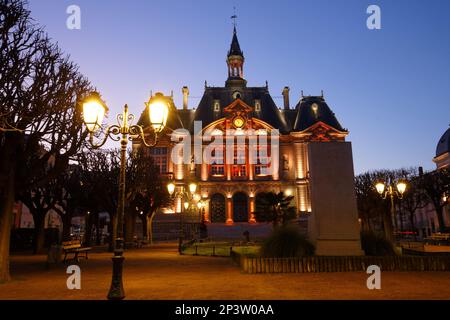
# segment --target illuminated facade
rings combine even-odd
[[[311,205],[308,175],[308,164],[307,145],[311,142],[345,141],[348,131],[343,129],[322,96],[303,96],[294,108],[290,107],[288,86],[283,89],[283,106],[279,108],[272,99],[267,85],[260,87],[249,87],[244,77],[244,55],[240,47],[235,29],[234,28],[231,46],[227,56],[228,77],[223,88],[205,85],[203,96],[195,109],[188,109],[189,89],[183,86],[183,108],[176,108],[172,96],[164,96],[171,105],[167,126],[156,148],[151,149],[149,153],[164,175],[170,173],[179,189],[194,179],[198,184],[198,190],[206,205],[204,209],[205,219],[212,223],[257,223],[254,213],[260,193],[269,191],[282,192],[293,196],[299,215],[311,212]],[[192,156],[188,163],[177,164],[172,161],[171,154],[176,143],[173,135],[184,135],[191,134]],[[214,161],[201,161],[196,157],[194,142],[199,131],[204,137],[201,143],[204,152],[213,141],[221,140],[223,144],[223,152],[213,151]],[[182,201],[177,198],[172,208],[165,208],[166,213],[177,213],[182,211]],[[235,141],[232,150],[225,148],[227,141]],[[141,116],[140,123],[145,125],[146,117]],[[274,130],[278,130],[279,136],[274,135]],[[184,157],[180,152],[178,158]]]

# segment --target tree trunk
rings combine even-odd
[[[390,213],[386,213],[386,211],[383,215],[383,225],[386,239],[392,242],[394,242],[393,231],[392,218]]]
[[[403,217],[404,215],[403,211],[400,207],[399,209],[399,213],[400,223],[400,231],[404,231]]]
[[[142,233],[144,241],[150,239],[148,238],[149,236],[147,227],[148,223],[148,219],[147,215],[143,216],[141,214],[142,226]]]
[[[125,242],[131,242],[133,241],[134,231],[135,221],[135,217],[134,212],[130,211],[128,211],[125,216]]]
[[[34,224],[35,224],[34,235],[34,249],[33,253],[36,254],[41,254],[45,253],[45,216],[47,214],[40,212],[36,212],[38,213],[33,214]]]
[[[97,246],[101,245],[101,241],[100,224],[100,216],[98,212],[96,215],[95,221],[96,231],[96,244]]]
[[[72,216],[67,212],[63,215],[62,214],[63,228],[62,241],[69,241],[70,239],[71,220]]]
[[[148,239],[150,242],[150,244],[153,244],[153,232],[152,228],[153,224],[153,219],[155,215],[155,212],[152,212],[147,218],[147,231]]]
[[[417,241],[417,237],[415,224],[414,219],[414,212],[410,212],[409,214],[409,218],[412,231],[413,233],[414,231],[414,241]]]
[[[86,214],[85,217],[85,231],[84,244],[85,246],[89,246],[91,245],[92,233],[92,214]]]
[[[445,225],[444,219],[443,212],[444,211],[442,206],[438,206],[440,207],[436,207],[436,212],[438,220],[439,226],[439,232],[444,233],[445,233],[446,230]]]
[[[14,180],[14,172],[15,171],[11,170],[8,175],[7,179],[6,188],[3,196],[0,203],[0,283],[10,281],[9,261],[10,239],[11,226],[12,220],[15,197]]]

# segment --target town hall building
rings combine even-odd
[[[262,192],[283,192],[294,197],[293,204],[297,208],[299,217],[309,215],[313,211],[311,183],[311,158],[309,144],[344,144],[348,131],[342,127],[322,94],[318,96],[309,96],[303,95],[295,105],[291,105],[289,95],[289,86],[282,90],[283,106],[277,106],[269,91],[268,85],[257,87],[248,85],[244,75],[245,58],[239,43],[235,26],[226,60],[227,77],[224,86],[216,87],[205,84],[204,93],[197,106],[189,106],[189,88],[182,87],[183,105],[180,109],[176,107],[172,96],[165,96],[161,93],[156,94],[170,102],[170,109],[167,124],[156,147],[148,149],[149,154],[160,169],[161,174],[168,179],[173,179],[178,191],[185,189],[191,180],[198,184],[198,193],[204,203],[204,220],[211,224],[221,224],[231,226],[237,224],[259,224],[254,213],[257,207],[258,197]],[[222,138],[224,142],[237,136],[244,136],[245,144],[236,144],[233,152],[224,151],[209,164],[205,161],[197,162],[193,157],[191,163],[174,164],[171,154],[175,144],[173,137],[177,129],[181,128],[192,135],[196,135],[196,123],[201,122],[201,133]],[[250,152],[251,139],[259,139],[262,134],[269,147],[267,152],[259,152]],[[176,198],[172,207],[162,210],[167,214],[179,213],[183,211],[182,199]],[[352,208],[352,227],[358,235],[356,211]],[[277,148],[270,148],[274,129],[278,131]],[[349,169],[353,180],[353,165],[350,148]],[[138,121],[145,126],[147,109]],[[354,190],[351,185],[349,196],[353,207],[354,197]],[[325,163],[333,159],[317,159]],[[203,141],[205,147],[212,141]],[[191,148],[194,149],[194,137]],[[359,235],[356,237],[359,245]]]

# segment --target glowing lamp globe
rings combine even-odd
[[[406,190],[407,186],[405,182],[399,182],[397,185],[397,189],[400,194],[403,195],[403,194]]]
[[[102,123],[104,117],[108,110],[107,106],[105,105],[100,96],[97,92],[93,92],[87,97],[83,103],[83,120],[86,126],[88,131],[92,133],[101,128]]]
[[[148,109],[148,112],[150,124],[156,133],[160,133],[165,127],[167,122],[169,111],[169,105],[162,95],[162,94],[158,93],[153,98],[152,96],[146,105]]]
[[[175,184],[171,182],[171,184],[170,182],[167,186],[167,189],[170,195],[174,195],[173,194],[175,190]]]
[[[195,183],[190,183],[189,186],[189,190],[191,194],[194,194],[196,192],[197,188],[197,184]]]
[[[377,192],[381,195],[381,193],[382,195],[385,189],[385,187],[384,183],[380,182],[378,182],[375,187],[376,187]]]

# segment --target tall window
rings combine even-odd
[[[246,155],[245,148],[236,148],[234,151],[233,163],[232,168],[232,177],[235,178],[244,178],[247,176],[247,172]]]
[[[167,169],[168,157],[167,147],[155,147],[150,149],[150,155],[154,162],[155,166],[159,167],[160,171],[160,174],[165,174],[167,173]]]
[[[225,173],[224,170],[224,164],[223,149],[213,149],[211,153],[212,158],[210,170],[210,173],[212,177],[223,177]]]
[[[271,162],[269,149],[267,145],[260,145],[257,151],[257,160],[255,166],[255,175],[258,176],[262,177],[270,175],[270,162]]]

